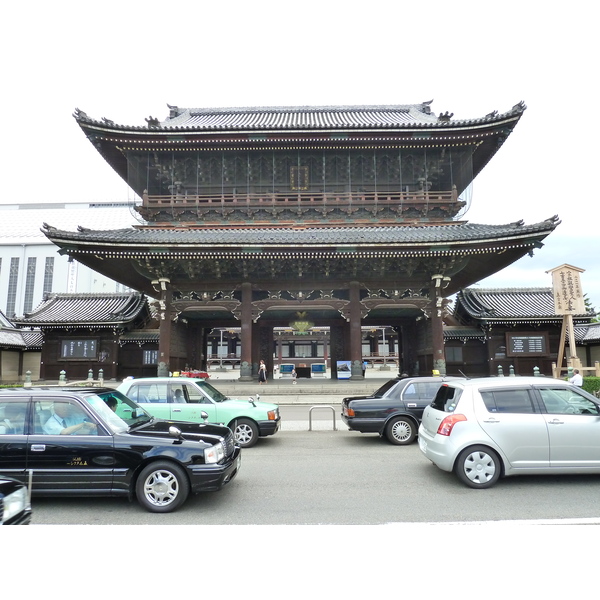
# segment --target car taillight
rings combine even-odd
[[[448,436],[450,435],[455,424],[459,422],[467,420],[466,416],[462,414],[453,414],[443,419],[438,428],[437,433],[440,435]]]

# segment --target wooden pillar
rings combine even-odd
[[[170,370],[171,333],[172,329],[170,294],[170,281],[165,278],[159,279],[160,289],[159,312],[159,340],[158,359],[157,376],[162,377],[169,376]]]
[[[199,360],[199,368],[202,370],[208,370],[208,359],[207,355],[208,351],[208,340],[209,328],[203,328],[199,331],[201,332],[200,337]]]
[[[350,307],[349,305],[350,327],[350,349],[351,371],[351,379],[364,379],[362,365],[362,342],[361,319],[360,292],[360,283],[351,281],[349,289]]]
[[[431,294],[433,306],[431,308],[431,316],[433,363],[432,367],[433,371],[438,371],[441,376],[446,375],[446,367],[444,343],[443,330],[443,321],[444,299],[441,293],[440,284],[441,280],[436,278],[436,282],[432,288]]]
[[[337,379],[337,361],[344,360],[344,343],[343,326],[332,323],[330,327],[330,379]]]
[[[252,318],[252,285],[248,282],[244,282],[241,287],[242,296],[241,317],[241,332],[240,336],[241,348],[240,381],[252,381],[252,331],[253,327]]]
[[[283,357],[282,342],[281,335],[278,335],[277,340],[277,355],[278,365],[280,365],[283,361]]]

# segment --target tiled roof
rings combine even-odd
[[[600,323],[589,323],[591,324],[579,325],[575,326],[574,329],[575,336],[577,343],[588,344],[600,344]]]
[[[443,331],[444,339],[456,339],[463,340],[472,339],[485,340],[485,333],[480,328],[463,326],[445,326]]]
[[[26,349],[30,350],[41,349],[43,339],[40,329],[33,329],[23,330],[16,328],[14,324],[0,311],[0,348],[20,349],[24,350]]]
[[[248,245],[298,247],[305,246],[316,247],[336,244],[369,245],[404,245],[429,247],[433,244],[491,241],[501,239],[527,237],[537,234],[547,235],[559,224],[557,217],[530,226],[519,222],[502,225],[483,225],[460,222],[431,226],[370,226],[356,227],[340,226],[316,227],[210,228],[165,228],[143,227],[105,231],[81,229],[75,232],[61,230],[51,227],[46,228],[45,233],[51,241],[70,241],[131,246],[152,246],[157,245],[178,246],[183,251],[189,250],[189,246],[199,247],[208,246],[231,246]]]
[[[491,124],[510,118],[521,115],[525,109],[524,102],[517,103],[511,110],[501,114],[494,110],[483,118],[451,121],[452,114],[447,113],[437,116],[430,111],[431,101],[418,104],[396,105],[251,107],[219,108],[181,108],[169,105],[170,115],[163,121],[150,117],[146,126],[138,127],[125,126],[116,124],[110,119],[95,120],[77,108],[74,115],[80,124],[89,124],[112,130],[181,130],[192,131],[289,130],[368,129],[403,128],[462,127],[466,125]]]
[[[41,349],[43,344],[43,335],[40,329],[35,329],[31,330],[23,329],[25,330],[20,330],[24,341],[28,349]]]
[[[8,330],[2,329],[0,332],[0,347],[16,349],[24,349],[28,346],[23,338],[22,333],[18,330]]]
[[[461,307],[472,317],[480,320],[497,321],[520,319],[542,318],[555,320],[563,318],[555,313],[552,288],[504,288],[498,289],[468,288],[458,292],[455,312],[460,312]]]
[[[145,296],[137,292],[129,293],[95,294],[51,294],[32,312],[21,318],[15,319],[15,325],[59,326],[70,325],[79,326],[92,324],[97,326],[108,327],[129,323],[139,316],[146,306]]]
[[[298,128],[318,129],[388,127],[406,126],[408,124],[425,124],[438,123],[438,118],[430,111],[428,103],[420,105],[388,106],[365,106],[343,107],[336,106],[292,107],[203,108],[180,109],[174,106],[171,111],[174,116],[168,118],[159,125],[165,128],[182,128],[226,130],[231,129],[291,129]]]
[[[474,339],[481,340],[485,340],[485,332],[478,327],[469,327],[457,325],[446,325],[444,328],[444,339],[449,340],[470,340]]]
[[[155,342],[159,341],[159,329],[147,329],[145,330],[136,330],[124,333],[119,336],[119,344],[122,345],[126,343],[134,343]]]

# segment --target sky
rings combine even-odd
[[[71,115],[77,107],[96,119],[106,117],[120,124],[143,125],[149,115],[164,120],[170,104],[184,107],[352,104],[407,104],[433,100],[433,113],[453,112],[455,118],[479,118],[496,109],[502,114],[523,100],[528,108],[511,136],[474,182],[471,208],[463,218],[478,224],[503,224],[520,220],[533,224],[557,214],[562,222],[541,250],[478,284],[482,287],[551,286],[549,270],[566,263],[585,270],[581,276],[583,291],[600,311],[600,281],[597,171],[600,122],[596,114],[596,35],[593,2],[454,1],[406,2],[402,0],[359,3],[305,0],[301,3],[231,0],[226,3],[184,0],[174,3],[138,0],[89,2],[39,1],[8,4],[1,11],[5,27],[0,43],[3,59],[2,77],[3,191],[0,202],[133,201],[134,195],[89,143]]]

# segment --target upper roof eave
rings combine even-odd
[[[431,131],[436,129],[443,130],[499,125],[506,121],[517,121],[526,109],[524,102],[520,102],[503,114],[494,111],[480,118],[451,121],[451,115],[442,115],[438,117],[422,109],[427,103],[421,105],[377,106],[295,107],[270,107],[203,109],[177,109],[178,113],[176,117],[160,122],[156,119],[148,118],[146,126],[134,126],[118,124],[108,118],[99,120],[91,118],[83,111],[76,109],[73,115],[82,128],[123,134],[128,132],[132,134],[154,136],[161,133],[165,134],[182,133],[199,134],[224,133],[231,134],[258,131],[262,133],[283,133],[287,131],[295,133],[322,131],[393,131],[426,129]],[[306,122],[294,123],[293,115],[303,114],[322,115],[327,113],[336,115],[336,120],[325,122],[319,118],[311,125]],[[196,126],[186,125],[194,115],[213,116],[215,123],[211,125]],[[392,111],[401,112],[411,116],[405,120],[383,120],[379,123],[377,116],[387,114]],[[278,115],[277,119],[252,119],[247,123],[242,123],[238,116],[253,114],[254,118],[262,112],[266,115]],[[340,115],[349,115],[358,113],[371,116],[365,122],[349,119],[339,119]],[[229,117],[226,123],[218,120],[225,115]],[[288,118],[279,118],[280,114],[287,114]]]

